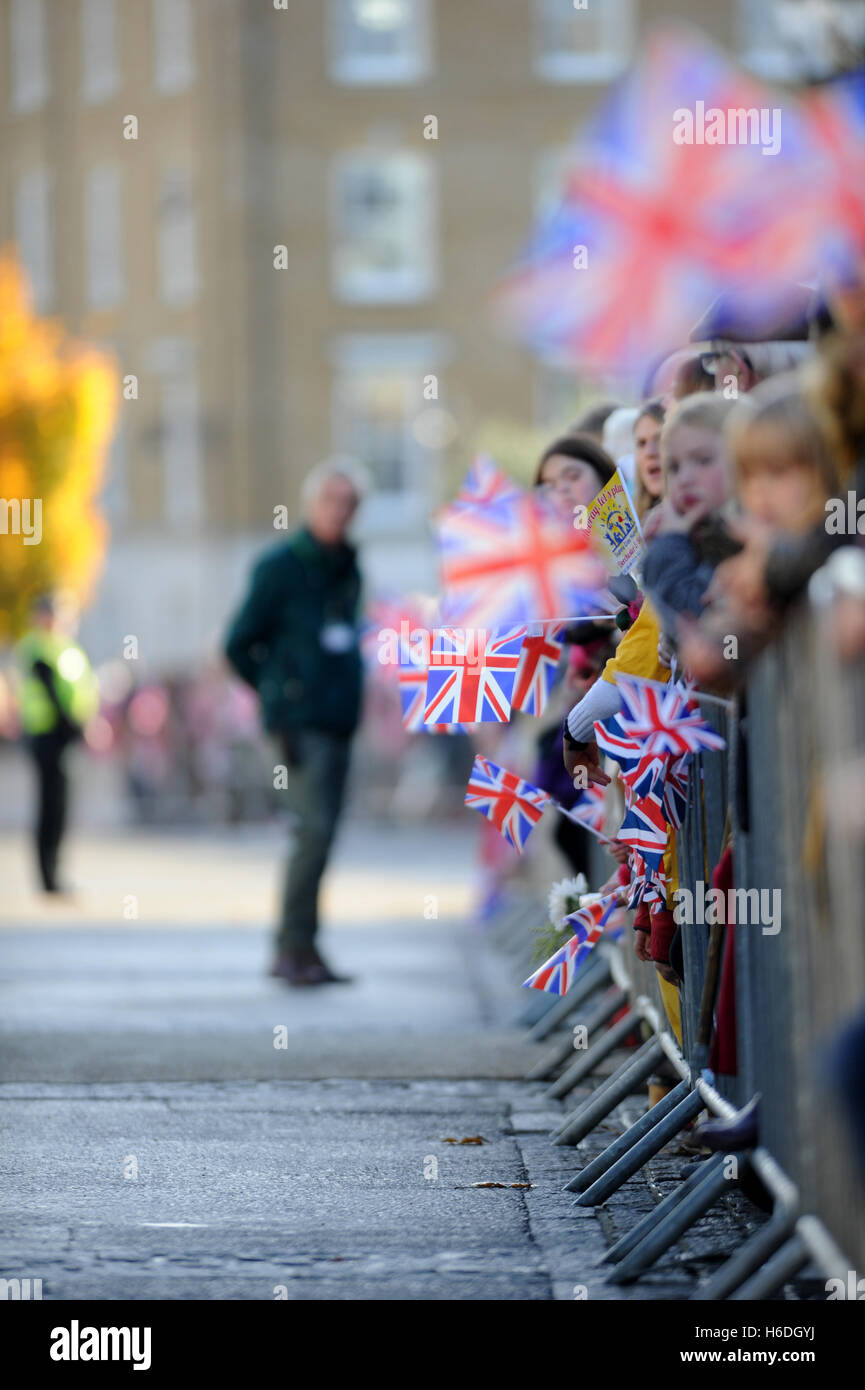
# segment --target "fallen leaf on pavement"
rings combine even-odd
[[[523,1189],[528,1189],[532,1187],[532,1183],[504,1183],[496,1181],[485,1181],[471,1184],[472,1188],[500,1188]]]

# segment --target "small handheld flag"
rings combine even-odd
[[[594,946],[603,934],[605,926],[615,911],[618,901],[618,894],[614,892],[578,910],[567,918],[576,927],[574,935],[526,980],[523,987],[540,989],[561,996],[567,993],[577,972],[588,958]]]
[[[521,853],[531,832],[552,800],[549,794],[477,754],[465,794],[465,804],[481,812],[516,850]]]

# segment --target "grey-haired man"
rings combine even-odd
[[[271,974],[292,984],[306,986],[345,981],[324,962],[317,948],[319,890],[343,803],[352,736],[359,720],[362,694],[362,669],[357,627],[361,582],[355,550],[346,537],[365,485],[358,471],[342,463],[320,465],[305,482],[303,492],[304,519],[298,531],[263,555],[254,568],[248,593],[231,626],[224,649],[231,665],[259,694],[265,726],[277,739],[285,767],[285,801],[294,816],[294,842],[286,873],[276,955]]]

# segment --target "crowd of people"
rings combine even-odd
[[[865,517],[859,525],[858,503],[865,477],[865,290],[849,285],[821,295],[796,289],[780,322],[755,329],[738,317],[735,303],[720,301],[700,320],[687,347],[665,358],[649,376],[645,397],[636,407],[610,402],[587,413],[542,453],[535,482],[565,517],[585,509],[617,468],[629,486],[646,545],[636,571],[641,589],[622,576],[610,586],[621,605],[616,621],[573,623],[566,633],[565,668],[552,702],[561,723],[549,722],[539,742],[536,782],[570,807],[586,785],[607,789],[608,813],[616,814],[617,767],[598,748],[594,725],[622,710],[617,678],[623,674],[666,684],[677,673],[719,697],[736,698],[761,652],[780,637],[816,571],[831,588],[826,635],[841,670],[865,653]],[[681,1043],[680,993],[683,986],[682,930],[672,911],[678,882],[675,831],[670,830],[664,862],[667,902],[640,903],[633,918],[635,955],[654,966],[670,1024]],[[862,1125],[861,1095],[865,1092],[865,1022],[854,1022],[845,1034],[843,1086],[855,1127]],[[713,1066],[735,1072],[735,1014],[724,988],[732,983],[732,958],[724,962],[712,1050]],[[590,866],[587,832],[563,818],[556,830],[556,840],[574,874]],[[620,887],[625,898],[631,855],[623,844],[610,847],[618,867],[600,893]],[[732,830],[728,819],[721,858],[711,882],[725,890],[732,885]]]

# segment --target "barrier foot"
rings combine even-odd
[[[601,1204],[632,1176],[691,1120],[703,1109],[703,1100],[698,1091],[692,1091],[669,1111],[661,1120],[629,1146],[627,1151],[575,1200],[577,1206],[592,1206]]]
[[[552,1099],[561,1099],[592,1073],[596,1066],[621,1044],[640,1022],[641,1016],[637,1009],[629,1008],[626,1014],[608,1029],[606,1033],[572,1063],[548,1089],[545,1095]]]
[[[588,1036],[600,1028],[621,1008],[628,1003],[628,997],[624,990],[617,986],[607,992],[595,1011],[586,1021],[585,1025]],[[547,1079],[556,1066],[563,1062],[573,1051],[573,1035],[570,1031],[555,1046],[552,1052],[545,1055],[526,1075],[526,1080],[538,1080]]]
[[[775,1252],[790,1236],[796,1219],[794,1210],[784,1209],[775,1215],[740,1247],[705,1284],[701,1285],[689,1301],[718,1301],[728,1298],[751,1275],[772,1256]]]
[[[581,1192],[590,1187],[597,1177],[604,1173],[636,1143],[656,1126],[673,1110],[675,1106],[690,1094],[690,1083],[684,1079],[656,1105],[647,1111],[627,1130],[570,1180],[564,1190],[574,1192]]]
[[[645,1239],[686,1198],[705,1181],[707,1173],[722,1166],[725,1156],[719,1154],[699,1164],[697,1170],[689,1176],[687,1180],[661,1201],[658,1206],[621,1237],[604,1255],[601,1262],[614,1264],[621,1261]]]
[[[800,1235],[796,1234],[789,1238],[769,1261],[730,1295],[731,1301],[760,1300],[766,1299],[812,1260],[813,1256]]]
[[[610,1275],[607,1282],[617,1284],[634,1282],[644,1272],[729,1190],[730,1181],[725,1173],[725,1160],[731,1155],[716,1155],[720,1162],[711,1159],[705,1166],[708,1171],[695,1175],[699,1179],[689,1192],[680,1191],[680,1199],[668,1209],[652,1231],[646,1233],[637,1246],[624,1256]]]
[[[562,1023],[576,1007],[598,988],[608,983],[611,978],[611,970],[609,962],[605,957],[598,957],[586,965],[582,978],[577,980],[571,990],[554,1004],[531,1028],[528,1034],[529,1041],[542,1041]]]
[[[633,1056],[626,1059],[618,1069],[600,1086],[593,1092],[591,1097],[570,1114],[552,1135],[554,1145],[575,1145],[614,1109],[634,1088],[654,1071],[663,1053],[661,1043],[655,1036],[643,1044]]]

